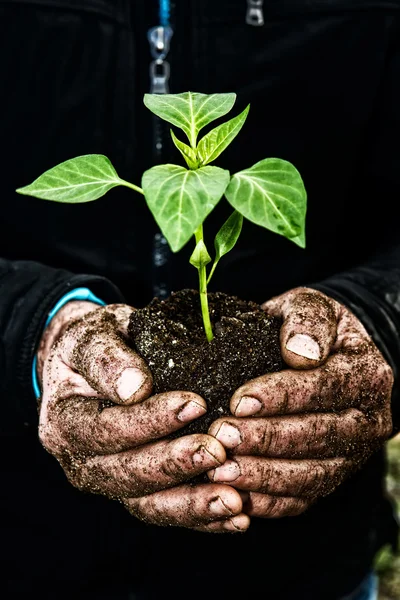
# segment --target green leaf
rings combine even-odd
[[[199,269],[205,266],[211,262],[211,259],[204,242],[202,238],[197,244],[189,260],[190,264]]]
[[[197,139],[197,135],[202,128],[214,120],[228,113],[232,108],[236,100],[236,94],[232,93],[205,95],[205,94],[190,92],[178,94],[145,94],[144,99],[144,103],[148,109],[161,118],[174,125],[182,129],[186,134],[189,140],[191,147],[195,150]]]
[[[239,212],[235,210],[221,227],[215,238],[214,243],[215,251],[216,253],[213,265],[207,280],[207,284],[209,283],[213,275],[221,257],[228,253],[235,245],[241,233],[243,221],[243,217]]]
[[[296,238],[290,238],[291,240],[292,241],[302,248],[304,249],[306,246],[305,231],[305,227],[304,229],[300,235],[295,237]]]
[[[202,166],[214,161],[228,146],[238,134],[246,120],[250,108],[249,104],[244,111],[236,117],[223,124],[214,129],[201,139],[198,145],[197,152]]]
[[[238,173],[233,176],[226,192],[226,196],[231,205],[246,218],[253,222],[290,239],[301,247],[305,247],[305,222],[307,198],[303,182],[299,173],[295,167],[287,161],[275,158],[268,158],[259,162],[252,167]]]
[[[216,253],[216,260],[219,260],[223,256],[233,249],[241,233],[243,221],[243,217],[239,212],[235,210],[221,227],[215,238],[214,245]]]
[[[179,140],[174,133],[172,129],[170,131],[172,139],[176,147],[180,151],[184,158],[187,164],[190,169],[195,169],[199,167],[196,152],[191,148],[187,145]]]
[[[206,167],[195,170],[188,170],[182,167],[174,165],[159,165],[143,173],[142,184],[147,203],[157,223],[168,242],[173,252],[179,251],[186,243],[221,199],[230,180],[229,172],[217,167]]]
[[[102,155],[85,155],[68,160],[45,172],[30,185],[17,189],[18,193],[48,200],[65,203],[83,203],[98,199],[115,186],[127,184],[119,178],[113,166],[108,158]]]

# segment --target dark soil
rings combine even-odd
[[[177,390],[195,392],[206,400],[208,407],[207,414],[188,425],[177,435],[207,431],[210,424],[219,417],[230,414],[229,405],[230,399],[235,390],[247,381],[261,375],[281,370],[283,366],[279,343],[280,321],[267,315],[256,303],[219,293],[209,294],[209,306],[214,335],[214,339],[208,343],[204,332],[201,314],[199,294],[192,290],[183,290],[173,294],[164,302],[156,298],[147,306],[134,312],[131,317],[129,327],[130,340],[135,350],[147,361],[154,379],[154,393]]]

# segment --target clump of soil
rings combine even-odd
[[[133,348],[145,359],[151,370],[154,382],[154,393],[177,390],[195,392],[206,400],[208,407],[206,414],[184,428],[184,433],[206,433],[211,423],[219,417],[230,414],[229,405],[230,399],[235,390],[247,381],[264,374],[281,370],[283,366],[279,343],[280,320],[267,315],[258,304],[221,293],[208,294],[211,321],[215,338],[211,342],[207,341],[203,327],[199,293],[193,290],[182,290],[171,295],[167,300],[161,301],[156,298],[145,307],[134,312],[131,317],[128,331]]]

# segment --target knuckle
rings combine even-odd
[[[254,478],[257,482],[258,479],[258,487],[257,491],[264,493],[270,493],[274,486],[274,479],[273,474],[277,475],[279,479],[279,472],[273,473],[273,467],[267,462],[263,462],[259,468],[259,476]],[[252,478],[250,472],[250,478]]]
[[[275,518],[280,516],[281,500],[278,496],[269,495],[271,496],[265,497],[264,516],[271,518]]]
[[[306,466],[302,474],[300,475],[298,485],[298,494],[306,496],[321,495],[325,489],[328,476],[328,469],[323,462]]]
[[[267,422],[263,422],[260,428],[260,440],[259,442],[260,452],[262,455],[266,455],[270,452],[279,447],[281,434],[279,428],[275,425],[269,426]]]
[[[328,419],[321,416],[316,417],[313,430],[310,434],[308,447],[310,451],[314,450],[316,452],[324,455],[325,457],[327,454],[334,456],[338,452],[340,444],[340,436],[338,430],[339,426],[339,422],[335,415],[329,415]]]
[[[300,499],[292,499],[292,502],[290,508],[285,516],[297,516],[304,513],[309,507],[310,506],[310,502]]]
[[[132,516],[147,524],[152,524],[161,526],[171,524],[157,507],[156,503],[153,497],[147,497],[142,497],[134,499],[129,499],[128,501],[124,501],[124,505]]]
[[[39,423],[38,434],[39,440],[43,447],[51,454],[56,457],[63,451],[65,445],[59,431],[55,427],[50,425],[50,423],[46,422],[44,423]]]
[[[187,473],[188,469],[185,466],[185,461],[183,460],[181,455],[176,452],[172,452],[169,456],[166,456],[160,466],[161,472],[168,478],[178,482],[183,480],[187,477]]]
[[[291,497],[286,497],[280,499],[278,506],[279,512],[275,516],[280,518],[285,517],[296,516],[304,512],[307,506],[307,502],[303,500]]]
[[[389,410],[383,412],[380,417],[379,422],[379,429],[378,434],[380,439],[384,440],[388,439],[391,434],[393,430],[393,421],[392,416],[390,408]]]
[[[394,382],[394,375],[393,371],[391,367],[386,361],[382,361],[381,368],[381,375],[383,383],[385,384],[388,390],[391,390],[393,386]]]

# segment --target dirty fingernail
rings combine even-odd
[[[225,422],[221,426],[215,437],[227,448],[232,449],[238,446],[242,441],[242,439],[239,430],[234,426]]]
[[[295,334],[290,338],[286,344],[286,349],[296,354],[312,360],[320,360],[321,353],[319,345],[313,338],[306,334]]]
[[[233,517],[225,522],[224,527],[226,530],[234,532],[243,532],[247,530],[250,524],[250,518],[246,515],[242,514]]]
[[[193,401],[189,401],[183,406],[177,415],[178,420],[182,422],[188,422],[205,414],[207,409],[203,406]]]
[[[262,405],[260,401],[253,397],[247,396],[243,396],[240,401],[236,408],[235,413],[238,416],[242,417],[251,416],[257,413],[261,409]]]
[[[201,466],[205,468],[205,469],[210,468],[217,463],[221,462],[214,456],[202,445],[193,456],[192,458],[194,466]]]
[[[215,482],[231,482],[235,480],[239,477],[241,473],[239,465],[234,461],[228,459],[225,463],[213,471],[212,476],[212,480]]]
[[[121,400],[127,400],[136,392],[141,388],[147,376],[140,370],[136,368],[128,368],[123,371],[118,380],[116,386],[116,391],[118,395]]]
[[[221,499],[220,497],[213,499],[209,504],[209,508],[211,513],[218,516],[228,516],[232,514],[232,512],[224,503]]]

